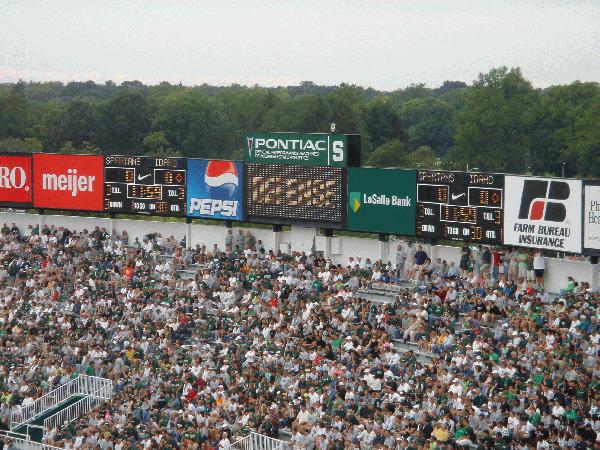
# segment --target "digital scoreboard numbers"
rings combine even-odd
[[[345,169],[336,167],[267,165],[250,163],[246,165],[246,209],[251,220],[268,222],[292,224],[298,223],[322,225],[331,228],[341,228],[345,225],[346,211],[346,174]]]
[[[182,158],[163,158],[128,156],[105,156],[105,174],[104,207],[107,212],[181,217],[185,215],[186,201],[186,160]]]
[[[504,175],[461,172],[427,171],[417,171],[417,197],[416,236],[440,239],[456,239],[483,243],[495,245],[503,242],[503,219]]]

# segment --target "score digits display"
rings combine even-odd
[[[417,202],[416,235],[422,237],[429,237],[439,239],[459,239],[489,244],[502,244],[504,175],[461,172],[423,171],[417,171]]]
[[[186,201],[186,160],[182,158],[163,158],[120,156],[105,156],[105,183],[104,204],[106,212],[121,213],[133,213],[181,217],[185,215]]]

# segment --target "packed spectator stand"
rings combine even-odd
[[[431,261],[419,246],[400,247],[392,262],[353,258],[339,266],[319,255],[272,253],[248,232],[231,233],[223,249],[210,242],[187,251],[184,243],[155,234],[130,242],[126,231],[74,230],[45,226],[42,230],[3,225],[0,238],[0,428],[9,429],[11,413],[80,374],[108,378],[114,383],[114,398],[76,420],[44,431],[45,443],[70,449],[224,449],[252,431],[286,440],[297,449],[400,449],[489,448],[510,449],[593,448],[600,444],[598,295],[583,282],[565,279],[565,290],[557,297],[544,293],[541,255],[515,249],[463,248],[461,261]]]

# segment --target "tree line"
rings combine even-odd
[[[578,82],[536,90],[518,68],[499,67],[481,75],[470,84],[448,80],[436,89],[417,84],[387,92],[352,85],[320,86],[308,81],[296,86],[269,88],[234,85],[223,87],[205,85],[190,87],[164,82],[150,87],[138,81],[97,83],[93,82],[24,82],[0,84],[0,151],[46,151],[72,153],[135,154],[208,158],[243,158],[243,136],[246,131],[279,131],[328,132],[333,122],[338,132],[362,134],[362,165],[385,167],[464,169],[543,175],[560,175],[564,168],[566,176],[600,177],[600,84]]]

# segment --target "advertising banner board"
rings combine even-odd
[[[347,228],[352,230],[363,231],[411,236],[415,234],[416,186],[415,170],[409,170],[369,168],[348,168],[348,191]]]
[[[418,170],[416,174],[417,191],[416,236],[423,237],[463,240],[493,245],[502,243],[503,206],[504,202],[504,175],[469,172],[457,172]]]
[[[105,173],[104,207],[107,212],[118,213],[181,217],[185,215],[186,188],[186,158],[165,158],[111,155],[104,157]]]
[[[582,246],[582,180],[511,176],[507,175],[505,179],[504,244],[568,252],[580,253]]]
[[[32,207],[32,164],[31,155],[0,155],[0,206],[17,207]]]
[[[240,221],[244,219],[243,175],[244,173],[243,162],[238,161],[193,159],[189,159],[187,169],[187,217],[232,220]]]
[[[35,208],[90,211],[103,211],[104,168],[102,156],[88,155],[41,154],[33,154],[33,199]]]
[[[309,224],[332,228],[343,228],[345,224],[346,208],[346,172],[344,168],[312,166],[308,167],[258,164],[246,164],[246,211],[250,219],[257,222],[289,224]]]
[[[600,181],[587,181],[586,179],[584,189],[584,200],[583,223],[584,227],[583,234],[583,241],[584,253],[592,255],[600,255]]]
[[[349,140],[347,135],[318,133],[247,133],[245,143],[245,161],[251,163],[303,165],[308,166],[314,165],[323,166],[347,167],[349,158]]]

